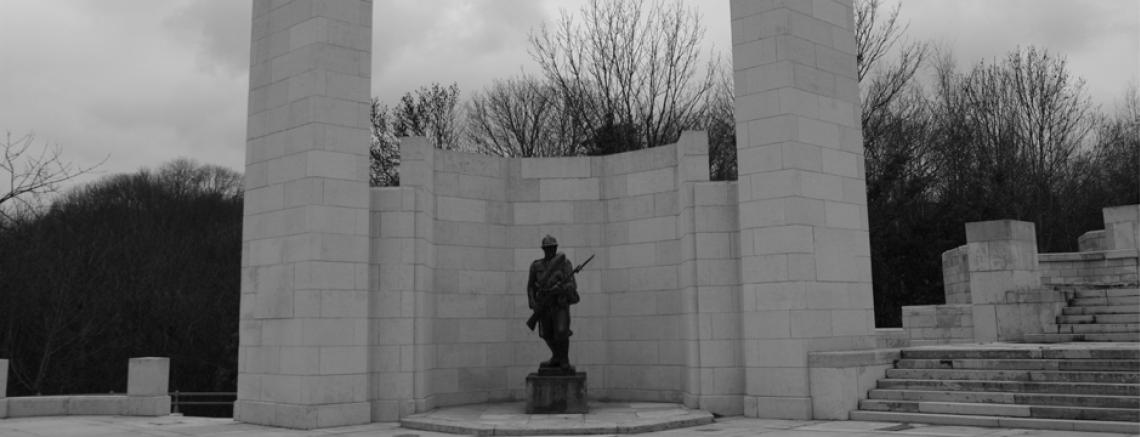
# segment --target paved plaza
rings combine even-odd
[[[7,437],[167,437],[190,436],[262,437],[323,436],[356,437],[444,437],[457,435],[452,434],[405,429],[394,423],[383,423],[305,431],[298,431],[239,423],[229,419],[171,416],[154,418],[110,416],[69,416],[63,417],[19,418],[0,421],[0,436]],[[695,427],[640,434],[638,436],[683,436],[722,437],[753,436],[776,437],[833,437],[844,436],[867,437],[879,436],[904,437],[973,437],[977,436],[1098,437],[1124,436],[1129,434],[1095,433],[1064,431],[1009,429],[854,421],[805,421],[752,419],[740,417],[720,418],[714,423]]]

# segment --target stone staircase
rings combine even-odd
[[[903,349],[895,369],[888,369],[886,375],[850,415],[852,420],[905,422],[956,425],[1054,429],[1059,430],[1140,433],[1140,345],[1133,343],[1113,344],[1028,345],[1024,344],[952,345],[923,347]]]
[[[1083,287],[1072,291],[1068,303],[1056,320],[1056,332],[1026,335],[1025,341],[1035,343],[1052,343],[1082,341],[1105,342],[1140,342],[1140,289],[1133,284],[1123,288],[1108,286]]]

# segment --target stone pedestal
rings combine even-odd
[[[545,372],[529,374],[526,379],[527,394],[526,409],[526,414],[584,414],[588,412],[587,397],[587,374],[583,372],[560,374],[549,374]]]

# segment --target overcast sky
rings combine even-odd
[[[38,141],[61,145],[68,158],[81,166],[107,158],[101,173],[127,172],[183,157],[243,170],[250,10],[249,1],[227,0],[0,0],[0,134],[11,131],[15,137],[34,131]],[[999,57],[1019,46],[1036,45],[1067,57],[1072,74],[1085,79],[1094,102],[1110,108],[1128,84],[1140,82],[1140,0],[904,0],[901,17],[909,26],[907,38],[936,41],[952,50],[960,68]],[[457,82],[465,96],[497,78],[538,70],[527,54],[527,34],[536,26],[557,17],[561,7],[576,12],[582,0],[374,0],[373,94],[388,102],[423,84]],[[706,44],[730,57],[729,0],[685,0],[685,4],[698,8],[707,28]]]

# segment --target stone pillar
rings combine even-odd
[[[966,223],[968,276],[970,299],[973,309],[974,338],[978,341],[994,341],[999,339],[999,331],[1008,331],[1008,329],[999,329],[998,311],[1002,304],[1006,303],[1006,292],[1019,289],[1030,289],[1040,286],[1034,223],[1011,220]],[[1006,323],[1014,322],[1011,317]]]
[[[1104,208],[1102,211],[1105,228],[1104,244],[1106,250],[1115,250],[1138,249],[1140,240],[1140,205],[1126,205],[1114,207]]]
[[[127,395],[128,393],[126,416],[156,416],[169,415],[171,410],[171,399],[169,395],[169,358],[159,357],[143,357],[129,359]]]
[[[8,371],[8,359],[0,359],[0,418],[7,418],[8,412],[6,394]]]
[[[408,137],[401,140],[400,187],[374,188],[373,234],[372,260],[375,271],[372,277],[372,329],[371,334],[372,360],[372,420],[377,421],[395,421],[410,414],[431,409],[430,374],[434,364],[433,325],[434,291],[432,284],[434,261],[434,247],[432,243],[434,199],[432,189],[434,178],[434,148],[424,137]]]
[[[731,2],[737,140],[743,354],[745,370],[744,415],[752,417],[803,419],[812,417],[807,352],[873,347],[873,309],[862,139],[860,131],[852,4],[851,0],[780,1],[738,0]]]
[[[303,429],[367,423],[370,419],[368,360],[369,158],[370,57],[372,4],[370,0],[311,1],[307,0],[254,0],[252,18],[250,85],[244,208],[238,396],[234,418],[244,422]]]
[[[737,215],[732,207],[736,203],[735,193],[727,190],[723,182],[710,182],[708,138],[705,131],[683,132],[677,144],[678,186],[678,236],[682,243],[678,278],[683,304],[683,337],[685,344],[686,371],[682,398],[685,405],[722,415],[740,415],[743,411],[741,396],[743,383],[741,360],[740,326],[736,224]],[[724,218],[719,222],[708,218],[713,216]],[[724,274],[710,275],[702,272],[716,272]]]

